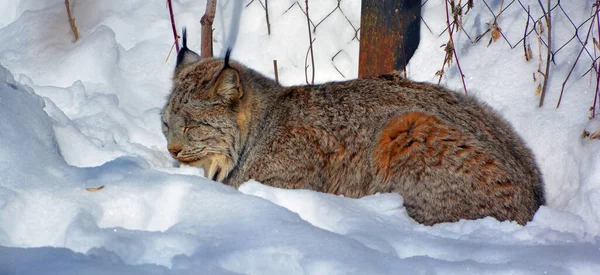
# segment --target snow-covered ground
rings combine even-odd
[[[496,108],[512,123],[534,152],[544,175],[549,205],[540,208],[533,221],[524,226],[489,218],[428,226],[419,225],[408,217],[398,194],[380,194],[356,200],[304,190],[280,190],[249,181],[238,190],[204,179],[200,168],[176,167],[166,151],[166,142],[160,130],[160,111],[169,92],[174,56],[166,61],[173,38],[165,1],[70,0],[81,38],[74,44],[63,0],[2,0],[0,6],[0,218],[0,274],[600,274],[600,140],[581,139],[583,130],[593,133],[600,128],[599,120],[588,120],[595,84],[595,74],[579,77],[590,67],[585,62],[574,70],[560,109],[554,107],[561,85],[579,50],[574,42],[560,51],[552,70],[545,107],[539,108],[532,75],[538,68],[538,59],[526,63],[521,49],[509,50],[503,42],[470,44],[462,32],[457,34],[457,50],[470,92]],[[246,0],[233,58],[273,77],[272,59],[278,59],[280,81],[287,85],[304,83],[304,63],[308,42],[305,17],[293,0],[268,1],[272,35],[267,35],[264,11],[259,2]],[[343,79],[334,66],[349,79],[357,75],[358,43],[346,18],[359,27],[360,0],[341,0],[342,13],[336,11],[315,31],[316,82]],[[422,43],[408,66],[409,78],[434,82],[444,56],[445,35],[437,36],[444,28],[445,17],[443,1],[427,1],[422,15],[434,33],[422,26]],[[199,50],[199,20],[204,11],[205,1],[174,0],[174,8],[178,26],[188,26],[190,48]],[[522,36],[524,15],[516,5],[503,13],[500,25],[504,32]],[[465,18],[465,28],[483,30],[492,17],[478,1]],[[221,53],[231,18],[218,11],[215,26],[215,53]],[[557,13],[553,24],[556,40],[571,38],[573,31],[565,17]],[[562,2],[570,14],[587,19],[592,1]],[[313,18],[322,18],[338,4],[335,0],[321,0],[309,7]],[[442,83],[457,90],[462,88],[456,67],[449,69]],[[538,57],[536,39],[531,40],[534,57]],[[537,1],[529,1],[534,14]],[[491,1],[498,10],[501,1]]]

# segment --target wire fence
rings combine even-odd
[[[328,24],[334,25],[347,24],[353,31],[352,35],[347,35],[343,38],[347,44],[354,42],[358,43],[360,39],[359,33],[360,27],[360,3],[344,0],[321,0],[317,2],[310,1],[309,5],[319,6],[319,9],[309,8],[309,23],[313,35],[317,34],[319,29]],[[338,57],[346,55],[350,55],[344,49],[340,49],[328,57],[332,66],[342,78],[352,77],[342,67],[347,63],[337,62]],[[306,17],[305,0],[298,0],[296,1],[288,1],[289,5],[284,11],[284,15],[290,13],[301,11]],[[251,0],[246,4],[246,8],[252,5],[260,5],[267,15],[268,7],[268,0]]]
[[[464,28],[461,29],[473,43],[479,42],[485,35],[496,30],[511,49],[521,46],[527,51],[527,39],[533,35],[535,39],[539,38],[544,47],[550,50],[551,62],[555,63],[555,57],[560,54],[563,49],[572,43],[577,43],[581,46],[587,57],[592,62],[596,62],[599,58],[593,50],[593,46],[588,39],[590,36],[597,13],[596,1],[569,1],[564,5],[560,0],[550,4],[550,8],[546,5],[540,2],[519,0],[503,1],[482,0],[480,3],[484,5],[489,13],[493,17],[493,21],[487,23],[488,28],[482,33],[477,33],[472,29],[468,30]],[[511,9],[515,9],[521,12],[524,19],[522,23],[523,31],[514,33],[515,28],[509,28],[508,31],[501,27],[500,20],[502,14]],[[560,24],[560,27],[569,28],[572,35],[567,37],[556,37],[552,39],[552,48],[546,35],[547,24],[546,19],[549,14],[552,21]],[[576,17],[569,14],[571,9],[564,7],[571,5],[583,5],[588,6],[590,12],[588,16],[580,18],[578,13]],[[462,9],[468,8],[468,2],[462,5]],[[423,5],[428,1],[430,0],[424,0]],[[447,0],[449,2],[455,1]]]
[[[538,90],[541,94],[539,106],[543,105],[547,79],[552,77],[551,67],[569,65],[570,69],[563,82],[556,107],[559,107],[567,83],[570,79],[582,77],[592,72],[596,82],[600,81],[598,64],[600,45],[598,41],[600,33],[598,6],[599,1],[595,0],[563,2],[559,0],[550,1],[518,0],[484,0],[474,3],[484,7],[477,10],[479,14],[473,15],[468,13],[472,6],[474,1],[446,0],[451,7],[453,18],[451,26],[457,26],[460,32],[464,34],[471,43],[479,43],[483,40],[489,39],[488,45],[500,39],[504,41],[508,49],[522,49],[525,60],[533,59],[532,48],[537,46],[540,60],[538,71],[533,75],[534,81],[539,81]],[[463,24],[463,17],[473,16],[478,17],[486,17],[485,28],[471,24]],[[595,116],[596,105],[598,97],[598,88],[596,88],[596,94],[592,108],[592,117]],[[572,48],[577,48],[579,55],[573,56]],[[439,35],[444,35],[449,31],[447,26]],[[587,9],[588,13],[582,16],[582,11]],[[507,18],[502,17],[507,13],[512,14]],[[561,33],[552,37],[552,33]],[[423,5],[430,1],[424,0]],[[427,26],[428,22],[422,21]],[[544,58],[541,53],[546,53]]]
[[[355,32],[353,39],[359,40],[359,36],[360,18],[351,18],[354,16],[348,16],[343,10],[348,8],[343,5],[344,1],[340,0],[328,0],[326,6],[330,6],[332,8],[330,10],[326,9],[322,12],[318,14],[311,11],[309,20],[313,32],[316,32],[317,28],[324,23],[336,13],[340,13],[345,19],[345,20],[352,28]],[[293,9],[299,9],[302,13],[306,15],[304,1],[292,1],[290,6],[285,10],[285,13]],[[261,5],[264,10],[267,11],[267,0],[251,0],[246,4],[246,8],[247,7],[254,4],[257,5]],[[323,3],[318,3],[319,5],[323,5]],[[335,19],[330,19],[331,22]]]
[[[496,43],[503,40],[507,50],[521,50],[525,59],[529,60],[535,58],[540,60],[539,68],[533,77],[538,83],[538,90],[541,94],[540,106],[542,103],[547,81],[552,75],[553,66],[571,66],[569,73],[564,80],[561,91],[561,99],[567,82],[591,74],[597,81],[599,74],[600,28],[598,8],[599,0],[566,1],[554,0],[550,1],[532,0],[446,0],[452,15],[450,26],[433,26],[422,17],[422,23],[430,32],[440,36],[448,35],[449,28],[457,28],[453,34],[464,34],[471,43]],[[354,32],[353,36],[345,37],[347,43],[360,41],[360,1],[340,0],[320,0],[313,3],[320,8],[309,10],[311,31],[315,33],[326,24],[348,24]],[[305,0],[290,1],[286,13],[298,10],[305,14]],[[341,49],[329,57],[332,65],[343,78],[347,77],[336,63],[336,59],[345,49]],[[246,6],[261,5],[264,10],[268,11],[267,0],[250,0]],[[422,0],[422,10],[427,9],[428,3],[434,5],[436,1]],[[592,117],[595,113],[597,95],[594,102]],[[573,55],[573,47],[577,48],[578,56]],[[588,12],[583,17],[582,10]],[[551,33],[561,33],[552,37]],[[539,56],[533,56],[533,52],[537,52]]]

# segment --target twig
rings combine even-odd
[[[596,139],[600,137],[600,128],[599,130],[589,136],[589,139]]]
[[[446,7],[446,15],[449,37],[450,40],[449,43],[452,49],[453,54],[457,64],[457,67],[461,76],[461,79],[465,93],[466,94],[467,94],[467,90],[463,72],[462,71],[456,51],[453,40],[453,32],[454,26],[451,26],[450,23],[448,8],[448,1],[445,1]]]
[[[278,71],[277,60],[273,60],[274,72],[276,83],[279,84]]]
[[[212,24],[213,24],[216,12],[216,0],[208,0],[207,2],[205,14],[202,17],[200,21],[201,25],[201,58],[209,58],[213,56],[212,39]]]
[[[314,84],[315,70],[314,62],[313,45],[313,41],[311,32],[310,28],[310,24],[309,9],[308,0],[305,1],[306,9],[306,15],[308,28],[309,40],[310,44],[309,45],[309,49],[311,57],[312,69],[312,78],[310,83],[308,82],[308,78],[305,66],[305,75],[307,84]]]
[[[176,42],[178,41],[175,41],[172,46],[167,57],[165,61],[166,62],[168,61],[173,50],[178,43]]]
[[[407,75],[406,60],[406,56],[404,48],[404,44],[403,35],[400,35],[400,46],[402,55],[403,65],[403,74],[405,79],[408,79]]]
[[[551,51],[551,46],[552,42],[551,37],[551,11],[550,4],[551,0],[547,0],[548,10],[547,14],[541,1],[542,0],[537,0],[543,12],[547,27],[548,35],[547,51],[546,64],[545,73],[543,74],[544,80],[542,89],[539,103],[539,107],[542,107],[546,92],[549,74],[550,63]]]
[[[449,40],[447,43],[442,45],[441,47],[445,47],[444,52],[445,50],[445,55],[443,63],[441,69],[438,71],[437,71],[435,75],[439,75],[438,84],[439,85],[440,84],[444,74],[444,68],[447,66],[445,65],[451,63],[453,52],[452,47],[454,46],[452,45],[451,44]]]
[[[592,113],[591,118],[595,118],[596,109],[598,97],[600,97],[600,92],[599,88],[600,80],[600,64],[598,64],[598,69],[596,70],[597,74],[597,79],[596,90],[594,94],[594,99],[592,109]],[[600,7],[600,1],[596,1],[596,15],[597,27],[598,35],[600,38],[600,15],[599,11]],[[595,49],[594,52],[596,52]]]
[[[541,80],[537,81],[536,75],[540,74],[540,79],[542,74],[541,70],[543,62],[542,53],[542,43],[541,36],[544,31],[543,25],[541,24],[536,24],[540,21],[534,21],[534,26],[531,28],[535,29],[537,25],[540,31],[536,31],[537,36],[536,36],[538,44],[538,65],[537,69],[533,74],[533,81],[538,84],[536,88],[535,93],[536,95],[541,94],[541,86],[542,88]]]
[[[269,36],[271,33],[269,17],[268,6],[268,2],[269,1],[265,0],[265,7],[266,19],[268,34]]]
[[[310,83],[308,80],[308,74],[307,70],[309,66],[308,63],[308,57],[310,53],[311,47],[309,47],[305,56],[305,79],[307,84],[311,84]],[[315,38],[312,42],[313,42],[317,39]],[[313,78],[314,80],[314,77]]]
[[[595,18],[594,16],[591,23],[587,33],[586,38],[578,55],[563,83],[562,84],[561,90],[558,101],[556,107],[557,108],[559,107],[561,102],[564,91],[566,84],[576,65],[584,50],[588,43],[589,38],[594,22]],[[598,12],[598,8],[596,8],[596,13]]]
[[[179,37],[177,33],[174,17],[172,6],[172,2],[171,0],[167,0],[167,2],[169,10],[171,23],[172,27],[172,31],[174,36],[174,42],[177,53],[180,49],[178,41]]]
[[[503,8],[504,4],[504,0],[502,0],[500,7],[500,11],[498,15],[496,17],[498,20],[499,22],[499,18],[501,14],[502,14],[504,10]]]
[[[527,11],[527,17],[524,34],[523,39],[524,54],[526,61],[528,61],[530,60],[530,56],[528,51],[527,50],[527,35],[528,27],[530,19],[530,8],[528,4]]]
[[[72,16],[70,8],[69,0],[65,0],[65,4],[67,12],[68,18],[69,24],[70,22],[71,29],[74,35],[75,40],[73,41],[76,42],[79,38],[78,30],[75,23],[75,19]]]

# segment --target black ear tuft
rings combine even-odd
[[[223,70],[228,69],[226,68],[231,68],[230,64],[229,63],[231,51],[231,48],[228,48],[226,52],[226,54],[224,60],[224,66]]]
[[[187,47],[187,32],[185,27],[184,26],[182,33],[183,36],[182,41],[183,43],[182,48],[179,52],[177,56],[176,68],[176,72],[179,69],[184,67],[184,66],[201,60],[201,58],[198,54],[191,50]]]
[[[182,42],[182,49],[187,49],[187,31],[185,27],[183,27],[182,32],[182,37],[183,35]]]

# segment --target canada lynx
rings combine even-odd
[[[545,202],[542,179],[531,152],[507,122],[487,106],[474,99],[432,84],[412,82],[393,74],[373,78],[306,86],[283,87],[253,70],[229,59],[202,59],[186,47],[184,35],[184,46],[179,54],[173,79],[174,87],[163,112],[163,131],[168,141],[168,151],[180,163],[203,168],[208,178],[236,187],[250,179],[275,187],[309,189],[356,198],[381,192],[396,192],[402,195],[409,215],[421,224],[431,224],[492,216],[499,220],[513,220],[523,224],[531,220],[536,210]]]

